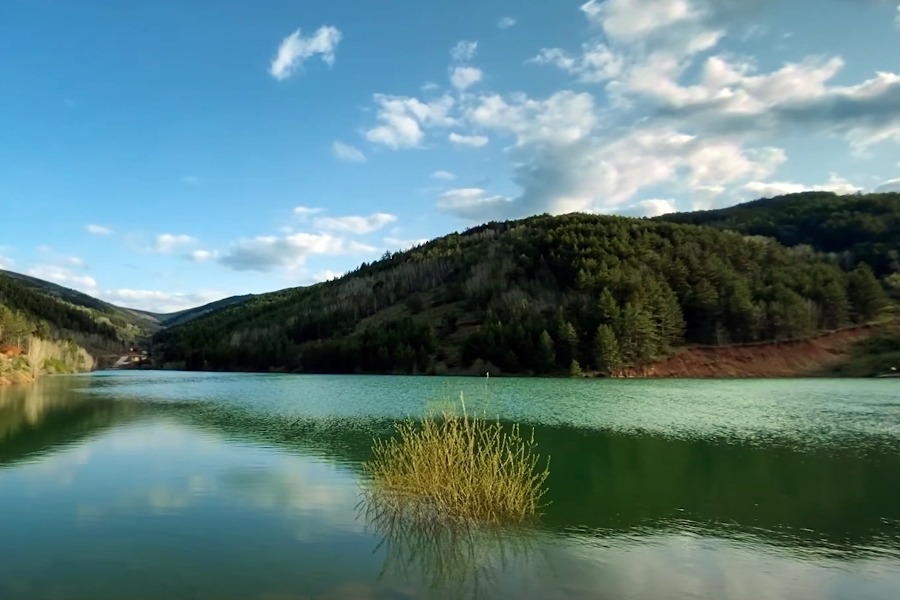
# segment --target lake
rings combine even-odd
[[[900,380],[782,380],[764,381],[566,380],[321,376],[155,372],[101,372],[88,375],[46,378],[31,386],[0,389],[0,597],[4,600],[77,600],[400,598],[819,599],[895,599],[900,596]],[[546,508],[539,522],[526,528],[474,531],[418,530],[378,518],[361,500],[359,482],[375,436],[390,436],[394,421],[457,400],[462,392],[468,406],[533,428],[540,453],[551,457]]]

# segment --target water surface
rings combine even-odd
[[[896,380],[630,381],[429,378],[120,372],[45,379],[31,386],[0,389],[0,598],[11,600],[397,598],[465,597],[544,598],[893,599],[900,590],[900,385]],[[552,457],[547,508],[539,523],[526,529],[473,532],[423,531],[380,520],[360,500],[361,463],[369,457],[372,437],[389,435],[394,421],[457,401],[461,392],[468,408],[533,426],[540,451]]]

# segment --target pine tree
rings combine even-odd
[[[545,328],[540,335],[538,351],[539,359],[539,367],[544,372],[548,372],[552,370],[556,363],[556,354],[554,342],[548,331]]]
[[[848,275],[847,295],[855,321],[862,322],[871,319],[876,316],[886,303],[886,295],[881,285],[875,277],[873,271],[868,265],[860,264]]]
[[[620,308],[615,298],[609,288],[605,288],[601,294],[598,303],[598,309],[601,323],[611,325],[619,321],[620,317]]]
[[[602,324],[598,328],[595,344],[595,363],[598,371],[608,375],[613,373],[621,368],[622,362],[618,343],[615,332],[611,326],[606,324]]]
[[[627,302],[623,310],[617,335],[621,356],[624,361],[629,364],[641,364],[649,361],[657,355],[659,340],[657,329],[650,313],[640,302]]]

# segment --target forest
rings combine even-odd
[[[847,250],[813,246],[798,234],[796,247],[786,247],[760,230],[731,231],[723,227],[620,217],[575,214],[490,223],[437,239],[403,253],[386,253],[381,260],[361,266],[338,280],[259,296],[155,334],[152,352],[157,365],[192,369],[263,370],[327,373],[429,373],[460,372],[534,374],[578,374],[585,370],[610,375],[624,368],[647,364],[688,344],[727,344],[794,339],[871,320],[888,301],[876,274],[890,267]]]
[[[94,353],[120,352],[128,340],[123,335],[124,324],[118,326],[114,320],[94,309],[73,304],[62,299],[41,292],[33,286],[4,274],[0,273],[0,345],[22,345],[21,340],[31,335],[47,340],[70,340]]]
[[[900,273],[900,193],[886,193],[847,195],[840,196],[830,192],[804,192],[804,193],[761,199],[723,209],[670,214],[656,218],[664,221],[702,225],[735,231],[747,235],[756,235],[773,238],[786,246],[808,246],[819,252],[830,254],[844,268],[849,269],[862,262],[868,264],[880,278]]]

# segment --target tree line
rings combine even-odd
[[[154,338],[153,356],[158,363],[197,369],[277,369],[304,372],[422,373],[486,368],[509,373],[577,373],[585,369],[611,373],[623,368],[646,364],[686,344],[730,344],[795,338],[870,320],[887,300],[873,269],[863,262],[845,271],[834,258],[804,247],[788,248],[771,239],[685,224],[595,215],[539,216],[515,221],[493,222],[435,240],[403,253],[387,253],[381,260],[363,265],[339,280],[257,296],[242,305],[215,311],[196,320],[158,333]]]

